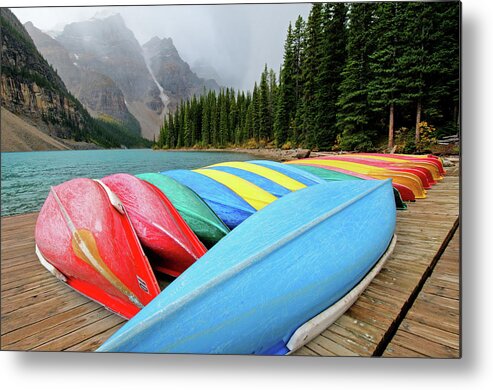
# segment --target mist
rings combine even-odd
[[[291,3],[289,4],[252,4],[157,6],[74,7],[26,8],[10,8],[23,24],[30,21],[37,27],[46,32],[61,31],[66,24],[90,19],[96,15],[101,18],[108,14],[119,13],[140,44],[144,44],[154,36],[172,38],[175,45],[182,58],[191,66],[200,63],[212,66],[221,78],[217,81],[224,86],[250,91],[258,80],[265,64],[278,74],[283,58],[284,44],[289,23],[293,23],[300,14],[305,20],[311,8],[311,3]]]

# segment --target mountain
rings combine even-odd
[[[125,102],[124,94],[111,78],[102,74],[82,67],[78,62],[78,55],[70,52],[61,44],[50,36],[37,28],[31,22],[27,22],[24,26],[34,42],[38,50],[48,62],[57,72],[71,93],[82,103],[92,116],[97,117],[108,116],[124,124],[132,131],[137,134],[140,134],[140,125],[127,108]]]
[[[121,125],[113,121],[102,121],[93,119],[82,105],[68,90],[60,77],[39,52],[25,28],[8,8],[0,8],[2,56],[1,61],[1,91],[2,113],[8,116],[10,122],[5,122],[2,114],[2,125],[6,123],[15,123],[19,124],[17,133],[2,130],[2,151],[16,150],[18,143],[8,141],[16,137],[26,144],[26,148],[37,149],[37,142],[46,135],[69,147],[87,147],[87,143],[97,144],[104,147],[110,147],[147,145],[140,138],[128,133]],[[50,148],[49,143],[45,142],[43,147]],[[31,131],[33,126],[39,133]]]
[[[156,80],[162,87],[169,99],[169,106],[170,110],[174,110],[179,104],[182,99],[185,100],[190,98],[194,95],[199,95],[203,93],[204,89],[219,91],[220,87],[215,80],[211,79],[206,80],[198,77],[190,68],[190,67],[180,56],[171,38],[162,38],[154,37],[142,46],[146,60]]]
[[[165,101],[146,64],[142,50],[133,33],[126,26],[122,18],[118,13],[105,18],[93,18],[87,21],[73,23],[66,25],[63,31],[56,36],[56,40],[75,56],[77,66],[106,76],[111,79],[122,92],[128,109],[140,123],[143,136],[150,139],[159,131],[165,111]]]
[[[190,67],[192,71],[199,77],[206,80],[211,79],[215,81],[218,85],[225,85],[221,77],[217,72],[216,69],[203,59],[199,59],[201,60],[196,60],[192,63]]]

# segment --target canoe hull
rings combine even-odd
[[[151,260],[152,267],[160,272],[176,277],[184,271],[205,253],[206,249],[163,193],[158,190],[155,186],[129,174],[115,174],[104,178],[100,180],[111,189],[121,200],[125,207],[137,234],[143,246],[154,254]]]
[[[35,229],[36,252],[42,264],[59,279],[77,291],[125,318],[131,318],[144,306],[159,294],[160,290],[154,275],[128,217],[123,208],[113,206],[106,190],[98,183],[89,179],[75,179],[57,186],[53,187],[40,212]]]

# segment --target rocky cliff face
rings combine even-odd
[[[123,93],[128,109],[137,119],[140,123],[143,135],[150,139],[159,131],[164,113],[164,104],[160,96],[160,92],[147,68],[143,55],[142,49],[132,33],[125,25],[120,15],[115,15],[102,19],[92,19],[88,21],[73,23],[66,26],[61,34],[56,37],[57,41],[63,45],[74,57],[78,66],[106,76],[112,80]],[[100,94],[99,99],[105,99]]]
[[[170,110],[175,109],[182,99],[185,100],[190,98],[194,95],[199,95],[203,93],[204,89],[218,91],[220,87],[215,81],[211,79],[207,80],[199,78],[190,68],[190,67],[180,56],[171,38],[165,38],[161,39],[155,37],[143,45],[144,55],[156,79],[162,87],[170,100],[169,103]]]
[[[11,112],[20,116],[43,130],[47,133],[62,138],[72,138],[76,139],[87,130],[88,118],[80,111],[81,105],[68,91],[60,78],[37,50],[28,33],[9,9],[2,8],[0,12],[2,34],[2,55],[1,90],[2,106]]]
[[[130,132],[127,126],[110,118],[94,119],[83,106],[68,90],[59,75],[37,50],[27,31],[10,10],[6,8],[0,8],[1,36],[1,66],[0,93],[2,109],[2,124],[9,127],[6,132],[2,127],[2,150],[38,150],[42,148],[57,149],[62,143],[62,147],[91,149],[96,145],[109,148],[120,147],[143,147],[151,144],[134,133]],[[11,119],[4,122],[5,116]],[[4,141],[9,141],[5,148]]]
[[[121,90],[111,78],[102,74],[83,67],[78,63],[79,57],[77,54],[71,53],[61,44],[47,34],[38,29],[29,21],[24,26],[34,42],[37,48],[43,56],[57,72],[64,82],[68,89],[86,108],[95,117],[108,116],[117,120],[123,123],[136,123],[136,128],[131,129],[140,135],[140,127],[126,106],[124,96]]]

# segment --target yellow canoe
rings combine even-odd
[[[293,163],[300,164],[315,164],[323,166],[339,168],[358,173],[367,175],[380,180],[391,178],[396,183],[404,185],[411,189],[416,198],[426,198],[426,191],[423,187],[421,180],[415,175],[411,173],[394,171],[383,168],[366,165],[362,163],[349,162],[340,160],[328,160],[312,158],[307,159],[303,159],[287,162],[287,164]]]
[[[220,166],[230,167],[244,170],[258,175],[268,179],[274,182],[291,191],[296,191],[301,189],[306,188],[306,185],[283,174],[279,172],[256,164],[245,162],[223,162],[225,163],[220,163],[209,166],[209,167]]]
[[[226,172],[219,171],[211,169],[196,169],[194,171],[210,178],[222,184],[230,189],[252,206],[255,210],[259,210],[278,199],[278,198],[268,192],[244,179]]]

